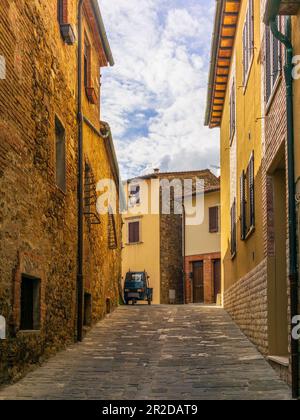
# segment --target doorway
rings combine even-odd
[[[204,303],[204,266],[203,261],[199,262],[195,262],[193,265],[193,302],[196,303]]]
[[[214,302],[216,303],[218,302],[218,298],[221,294],[221,261],[219,258],[218,260],[214,260],[213,264],[214,282]]]
[[[288,222],[286,204],[287,197],[286,184],[286,173],[285,160],[283,157],[281,161],[274,169],[270,177],[273,199],[273,225],[274,231],[273,235],[274,252],[273,256],[269,257],[268,266],[268,271],[269,323],[269,355],[274,356],[287,357],[288,353],[288,294],[287,290],[288,286],[287,273],[287,238]]]

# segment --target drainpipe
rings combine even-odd
[[[297,225],[296,221],[295,184],[295,170],[294,147],[294,123],[293,100],[293,80],[292,75],[293,65],[292,61],[293,57],[293,47],[291,41],[291,18],[289,17],[287,24],[287,35],[282,34],[278,28],[276,14],[273,14],[269,23],[272,32],[275,38],[279,40],[286,48],[286,63],[284,71],[285,72],[286,88],[287,110],[287,137],[288,181],[289,233],[289,269],[291,316],[292,320],[298,313],[298,278],[297,255],[297,236],[296,231]],[[298,341],[292,338],[291,346],[292,368],[292,386],[293,398],[297,399],[299,396],[299,354]],[[278,4],[278,0],[274,2],[274,9]]]
[[[83,194],[83,127],[82,104],[82,16],[83,0],[79,0],[78,7],[78,31],[77,72],[78,105],[77,113],[78,125],[78,232],[77,281],[77,341],[81,342],[83,338],[83,295],[84,289],[83,266],[83,225],[84,221]]]
[[[182,208],[183,206],[182,221],[182,226],[183,236],[182,240],[183,240],[182,246],[183,250],[183,294],[183,304],[185,304],[187,303],[186,296],[186,286],[187,282],[185,269],[186,251],[186,212],[185,205],[183,202]]]

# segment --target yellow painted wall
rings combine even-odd
[[[123,221],[124,223],[122,236],[123,238],[122,265],[122,275],[124,280],[126,275],[129,270],[134,271],[146,271],[150,277],[150,287],[154,288],[153,295],[153,304],[160,304],[160,218],[159,214],[147,214],[141,207],[140,209],[144,213],[137,215],[132,211],[131,211],[123,215]],[[129,245],[128,242],[128,222],[138,220],[141,222],[141,228],[140,237],[141,243]],[[151,187],[150,189],[151,180],[146,181],[149,188],[148,202],[150,203],[151,193]],[[125,193],[128,197],[128,187],[126,184],[125,189]],[[143,194],[141,191],[141,203],[144,203]],[[135,206],[134,211],[139,210],[139,206]]]
[[[236,139],[237,143],[235,181],[237,205],[237,256],[232,261],[230,248],[231,226],[230,214],[232,189],[230,182],[230,175],[233,176],[230,169],[230,123],[229,100],[230,84],[228,84],[224,109],[221,126],[221,197],[222,209],[221,213],[222,235],[221,241],[222,265],[222,277],[225,291],[259,264],[263,259],[263,244],[261,176],[262,143],[261,110],[261,47],[262,49],[260,27],[260,0],[254,0],[254,34],[255,40],[254,57],[247,85],[243,88],[243,49],[242,45],[243,31],[248,2],[243,0],[241,8],[235,43],[234,56],[231,67],[231,73],[235,71],[236,89],[236,119],[237,123],[236,132]],[[246,170],[253,150],[255,154],[255,202],[256,228],[254,233],[245,241],[240,241],[240,176],[243,170]]]
[[[204,219],[202,224],[193,226],[186,226],[186,256],[200,255],[204,254],[220,252],[221,246],[221,233],[209,233],[209,208],[211,207],[220,206],[220,191],[205,194],[204,201]],[[192,197],[187,202],[186,198],[186,204],[191,205]]]

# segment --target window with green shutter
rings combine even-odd
[[[240,211],[241,233],[241,239],[245,240],[249,234],[255,227],[255,185],[254,162],[254,153],[252,153],[246,172],[243,171],[240,180]]]

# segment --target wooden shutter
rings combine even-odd
[[[254,227],[255,225],[255,189],[254,170],[254,153],[252,153],[252,154],[249,166],[249,191],[250,219],[250,227]]]
[[[130,223],[129,224],[129,243],[137,243],[140,241],[139,234],[139,226],[140,226],[139,222],[132,222]]]
[[[234,200],[231,210],[231,255],[234,256],[235,256],[237,250],[237,246],[236,227],[236,200]]]
[[[219,231],[219,208],[217,207],[213,207],[209,209],[209,232],[212,233],[218,233]]]
[[[245,185],[245,173],[243,170],[243,172],[240,179],[240,208],[241,220],[240,218],[241,224],[241,239],[244,240],[245,240],[246,236],[246,199],[245,194],[246,196]]]
[[[249,5],[249,54],[250,60],[249,60],[250,62],[252,58],[254,53],[254,9],[253,0],[250,0]]]
[[[272,85],[271,78],[271,56],[270,52],[271,48],[271,34],[270,30],[267,26],[265,36],[266,37],[265,42],[266,55],[265,56],[265,90],[266,102],[267,104],[269,100],[271,95],[271,83]]]
[[[233,136],[234,136],[236,124],[236,100],[235,95],[236,97],[235,86],[235,80],[234,80],[231,88],[230,97],[230,134],[231,140]]]

